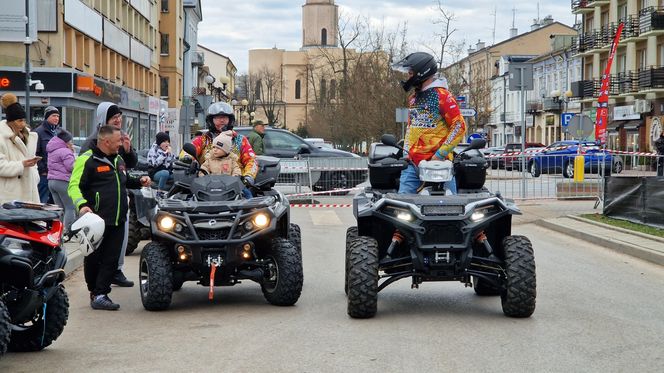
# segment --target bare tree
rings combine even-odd
[[[440,32],[435,34],[439,40],[440,44],[439,65],[439,69],[443,68],[444,61],[446,48],[447,43],[449,42],[452,34],[458,29],[452,28],[451,24],[455,19],[454,13],[444,8],[441,0],[436,0],[436,8],[438,15],[438,19],[434,20],[434,24],[440,25]]]
[[[267,66],[263,66],[257,74],[256,81],[255,94],[256,98],[255,102],[258,108],[262,109],[269,124],[274,125],[279,122],[281,111],[284,106],[282,99],[282,95],[284,82],[281,73],[270,70]]]

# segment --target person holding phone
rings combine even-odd
[[[0,100],[7,119],[0,121],[0,192],[0,204],[16,200],[40,203],[38,190],[39,176],[36,165],[42,158],[35,156],[38,139],[37,133],[31,132],[26,123],[26,115],[16,96],[11,93],[5,93]]]

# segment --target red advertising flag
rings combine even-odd
[[[606,134],[608,118],[608,108],[610,79],[610,71],[624,25],[621,21],[618,27],[611,49],[608,59],[606,68],[602,77],[601,88],[598,100],[598,107],[596,116],[595,135],[595,139],[600,141],[601,145],[606,142]]]

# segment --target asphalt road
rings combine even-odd
[[[294,307],[281,308],[266,304],[258,285],[249,282],[230,288],[218,288],[214,302],[207,301],[207,289],[189,282],[175,295],[171,309],[164,312],[149,312],[142,309],[138,288],[115,288],[110,296],[123,306],[117,313],[90,310],[81,270],[66,282],[71,304],[69,322],[62,336],[50,347],[40,353],[8,354],[0,362],[0,372],[118,372],[131,371],[162,372],[203,371],[226,372],[351,372],[444,371],[563,372],[664,371],[664,304],[663,300],[664,274],[662,268],[528,224],[516,226],[515,233],[528,235],[534,243],[537,265],[538,287],[537,309],[530,319],[511,319],[502,315],[499,297],[477,297],[472,290],[457,283],[425,283],[417,290],[411,290],[409,281],[405,279],[380,292],[377,317],[367,320],[354,320],[347,317],[343,281],[344,236],[346,227],[353,223],[352,209],[314,209],[294,208],[293,219],[302,226],[305,282],[301,298]],[[128,257],[127,274],[136,281],[138,254]]]

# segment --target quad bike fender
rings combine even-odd
[[[7,284],[18,288],[31,287],[33,284],[33,280],[34,276],[31,261],[27,258],[11,254],[7,255],[3,255],[0,259],[0,283]]]
[[[157,204],[156,199],[152,196],[147,196],[143,193],[142,189],[129,189],[131,205],[130,204],[130,209],[133,209],[136,213],[137,218],[138,222],[145,227],[149,227],[151,218],[154,215]]]

